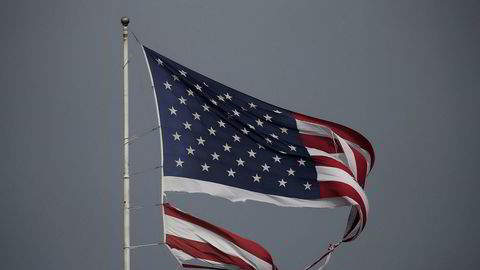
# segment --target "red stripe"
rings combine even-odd
[[[366,223],[367,214],[366,207],[362,198],[358,192],[351,186],[345,183],[334,181],[320,181],[319,184],[320,193],[320,197],[323,198],[340,197],[345,196],[350,198],[359,204],[364,220],[364,223]]]
[[[273,260],[270,254],[263,247],[256,243],[248,239],[242,237],[236,234],[222,228],[216,226],[207,222],[185,213],[178,210],[170,205],[171,204],[165,203],[164,208],[165,214],[174,217],[181,219],[185,221],[199,226],[204,228],[233,243],[244,250],[266,262],[273,265]]]
[[[335,141],[336,145],[333,142],[332,138],[323,136],[304,134],[300,134],[299,136],[301,141],[306,147],[319,149],[328,153],[343,153],[340,142],[337,140]]]
[[[332,158],[324,156],[311,156],[312,160],[315,164],[317,166],[324,166],[337,168],[342,170],[346,172],[352,176],[353,178],[354,176],[350,169],[345,165],[341,162]]]
[[[207,243],[196,241],[175,236],[167,234],[166,237],[166,241],[167,245],[174,249],[182,250],[184,252],[195,258],[208,260],[226,264],[238,266],[242,269],[247,269],[254,270],[254,268],[238,257],[227,254]]]
[[[359,232],[362,230],[367,221],[367,213],[365,204],[362,198],[354,188],[347,184],[341,182],[331,181],[320,181],[319,183],[320,197],[324,198],[339,197],[345,196],[353,200],[358,203],[359,208],[362,213],[363,219],[362,229]]]
[[[364,149],[370,153],[372,163],[370,168],[372,170],[375,159],[375,154],[372,146],[368,140],[364,136],[352,129],[342,125],[332,122],[325,120],[320,119],[297,113],[291,112],[296,119],[326,126],[330,128],[337,134],[343,138],[358,145],[363,149]]]

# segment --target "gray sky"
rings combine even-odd
[[[480,64],[479,1],[447,1],[236,1],[48,1],[19,1],[3,3],[0,12],[3,24],[0,55],[2,88],[0,101],[1,157],[0,200],[3,212],[0,224],[0,269],[122,269],[122,50],[120,17],[127,14],[131,19],[131,29],[151,48],[222,83],[279,106],[347,125],[364,134],[373,144],[377,157],[375,166],[366,183],[371,209],[369,223],[359,239],[337,249],[328,269],[473,269],[478,262],[479,219],[476,214],[478,175],[473,171],[479,161],[478,153]],[[255,202],[234,203],[204,195],[168,194],[168,200],[179,208],[259,242],[271,252],[280,269],[302,269],[320,255],[328,244],[342,235],[349,209],[288,209]],[[138,46],[131,40],[131,132],[136,135],[156,125],[155,110],[146,67]],[[159,209],[152,207],[132,213],[133,244],[158,242],[161,232]],[[175,269],[175,261],[164,247],[151,247],[132,251],[132,270]],[[152,134],[132,145],[131,167],[134,172],[156,166],[160,161],[158,137]],[[151,205],[159,200],[159,172],[151,171],[132,178],[132,202],[137,205]]]

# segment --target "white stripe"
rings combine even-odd
[[[352,176],[342,169],[336,168],[337,167],[323,166],[315,166],[317,174],[317,179],[322,175],[329,175],[336,176],[344,178],[352,178]]]
[[[316,148],[305,147],[310,156],[323,156],[335,159],[336,160],[343,163],[342,158],[345,158],[345,154],[343,153],[328,153],[322,150],[320,150]]]
[[[243,202],[250,200],[274,204],[274,205],[288,207],[301,207],[324,208],[332,208],[351,205],[351,203],[347,201],[342,197],[318,199],[319,200],[309,200],[285,197],[276,195],[270,195],[238,188],[216,183],[189,178],[172,176],[164,176],[164,184],[165,192],[170,192],[174,191],[178,192],[199,193],[205,193],[214,196],[222,197],[233,202]]]
[[[296,122],[297,128],[301,134],[314,135],[327,137],[331,137],[330,128],[325,126],[314,123],[304,121],[296,119]]]
[[[334,132],[334,135],[339,141],[345,154],[347,160],[348,166],[351,171],[356,179],[358,179],[357,172],[357,167],[355,158],[354,154],[352,150],[346,141],[347,140],[345,140],[336,134]]]
[[[173,255],[179,260],[182,262],[197,259],[186,253],[179,249],[173,248],[170,249],[170,250]]]
[[[264,270],[272,269],[272,265],[270,263],[266,262],[245,250],[215,233],[203,227],[175,217],[166,214],[166,230],[167,234],[172,235],[191,240],[210,244],[216,248],[227,254],[237,257],[241,259],[256,269],[266,269]]]

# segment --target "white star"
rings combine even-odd
[[[188,153],[188,155],[191,155],[189,154],[194,155],[194,153],[195,149],[194,149],[190,146],[187,148],[186,149]]]
[[[256,120],[257,125],[263,127],[264,122],[259,119]]]
[[[252,149],[246,153],[250,154],[249,155],[249,157],[251,157],[255,158],[256,152],[255,153]]]
[[[232,100],[232,96],[228,93],[227,93],[223,96],[225,96],[225,98],[231,101]]]
[[[284,151],[279,151],[279,153],[284,154],[288,154]]]
[[[287,170],[289,177],[290,175],[294,176],[295,170],[294,170],[291,168],[288,169],[290,170]]]
[[[247,135],[249,132],[245,127],[242,129],[241,130],[242,132]]]
[[[250,129],[255,130],[255,127],[253,125],[249,124],[246,125],[250,128]]]
[[[283,127],[280,128],[282,134],[283,133],[288,134],[288,129]]]
[[[218,104],[216,100],[212,99],[210,101],[215,105],[217,105]]]
[[[233,112],[233,114],[238,117],[240,116],[240,113],[235,109],[231,111]]]
[[[173,86],[167,81],[164,83],[163,83],[165,87],[165,89],[167,89],[171,90],[171,86]]]
[[[163,62],[160,58],[158,58],[156,59],[157,63],[158,64],[163,66],[164,63]]]
[[[174,137],[174,141],[178,140],[179,142],[180,140],[181,135],[179,134],[177,133],[179,132],[174,132],[176,133],[171,135]]]
[[[252,176],[254,180],[254,182],[260,182],[261,177],[260,176],[259,177],[257,173],[255,176]]]
[[[265,163],[266,164],[262,165],[261,166],[264,172],[265,171],[269,171],[270,166],[269,166]]]
[[[214,127],[210,127],[208,130],[210,134],[211,135],[217,136],[216,135],[216,130],[212,128]]]
[[[228,171],[227,169],[228,176],[230,176],[234,177],[234,175],[236,172],[232,170],[232,169],[231,167]]]
[[[280,163],[281,157],[280,158],[277,154],[274,158],[273,156],[274,162],[276,162]]]
[[[187,73],[186,71],[182,70],[179,71],[179,72],[182,76],[186,77]]]
[[[221,95],[219,95],[217,96],[218,100],[219,100],[223,102],[225,101],[225,98]]]
[[[278,110],[277,110],[272,111],[278,114],[281,114],[282,112]]]
[[[270,136],[276,139],[278,139],[278,136],[276,134],[272,133],[271,135],[270,133]]]
[[[267,114],[262,117],[264,117],[266,121],[270,121],[271,122],[272,117]]]
[[[284,179],[279,180],[281,181],[277,181],[279,182],[279,186],[287,187],[286,186],[287,181],[284,181]]]
[[[226,151],[230,152],[230,148],[232,148],[227,144],[229,143],[225,143],[225,145],[222,145],[224,149],[224,151]]]
[[[208,171],[210,167],[210,166],[207,165],[207,163],[203,163],[205,164],[201,165],[202,169],[202,171],[207,171],[208,173]]]
[[[178,75],[177,77],[175,74],[172,74],[173,80],[175,81],[179,81]]]
[[[188,89],[186,90],[189,96],[194,96],[194,92],[190,89]]]
[[[181,105],[182,104],[186,105],[186,99],[182,96],[179,98],[178,99]]]
[[[296,147],[292,145],[287,146],[289,147],[291,151],[296,151]]]
[[[266,143],[272,144],[272,140],[268,138],[266,138],[264,139],[268,142]]]
[[[183,167],[184,160],[183,162],[180,158],[177,160],[175,160],[176,164],[176,167],[181,166],[179,167]]]
[[[196,112],[194,113],[192,113],[192,114],[194,118],[194,120],[200,120],[200,115]]]
[[[226,126],[225,125],[226,123],[221,120],[220,120],[216,122],[220,125],[218,126],[225,128]]]
[[[183,124],[185,129],[191,130],[191,126],[193,126],[187,121],[184,123]]]
[[[173,107],[169,108],[170,114],[172,115],[176,115],[177,110],[172,106]]]
[[[259,149],[265,149],[265,147],[258,143],[257,144]]]
[[[299,166],[305,166],[305,163],[306,161],[302,159],[298,160],[297,160],[299,164]]]
[[[244,161],[240,158],[237,160],[236,160],[238,164],[237,166],[244,166],[245,161]]]
[[[236,141],[240,142],[240,137],[236,134],[232,136],[234,140],[234,143]]]
[[[219,160],[220,155],[218,155],[215,151],[212,155],[211,153],[212,159],[213,160]]]
[[[202,87],[199,85],[197,83],[194,87],[199,91],[202,92]]]
[[[240,108],[244,111],[246,111],[248,110],[243,107]]]
[[[198,141],[198,145],[204,145],[205,140],[201,137],[200,137],[196,139]]]
[[[205,82],[203,82],[203,85],[207,87],[209,87],[209,85]]]
[[[306,189],[311,190],[310,186],[311,188],[311,185],[308,181],[305,185],[304,183],[305,189],[306,190],[308,190]]]
[[[204,110],[204,111],[208,111],[209,112],[210,107],[206,104],[202,105],[202,106]]]
[[[256,109],[257,105],[252,102],[251,102],[247,104],[251,107],[249,108],[253,108]]]

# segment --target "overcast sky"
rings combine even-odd
[[[122,269],[122,211],[123,121],[121,16],[128,15],[131,20],[130,28],[146,45],[186,66],[238,90],[282,107],[346,125],[362,133],[373,143],[377,158],[366,187],[371,209],[368,225],[358,240],[337,249],[328,269],[474,269],[478,261],[479,220],[478,215],[478,157],[480,62],[480,5],[477,1],[268,1],[32,1],[3,2],[0,11],[2,26],[1,51],[0,141],[1,157],[0,202],[2,206],[0,229],[0,269],[11,270],[38,269]],[[302,269],[320,255],[330,242],[340,239],[347,219],[348,208],[328,209],[290,209],[255,202],[235,203],[208,195],[168,194],[168,200],[179,208],[258,242],[270,251],[281,270]],[[132,176],[132,204],[147,206],[159,201],[159,171],[147,170],[158,165],[160,160],[158,134],[152,133],[131,145],[131,171],[145,173]],[[130,43],[131,63],[131,134],[140,134],[156,125],[155,106],[146,66],[139,47],[132,38]],[[157,242],[161,237],[160,209],[155,206],[132,212],[132,243],[137,244]],[[149,247],[132,251],[132,270],[175,269],[177,263],[164,247]]]

